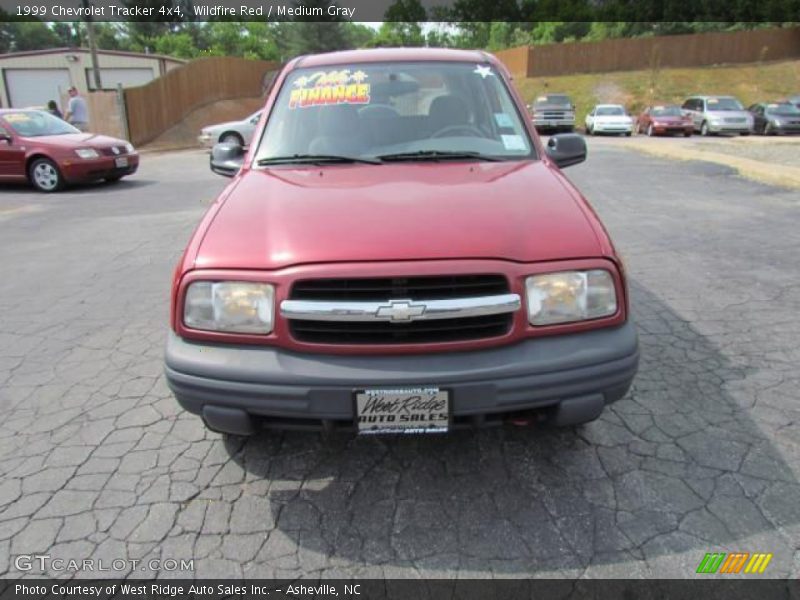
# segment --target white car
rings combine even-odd
[[[585,121],[586,131],[588,134],[595,135],[601,133],[625,134],[627,136],[631,136],[634,126],[634,120],[626,111],[622,105],[614,104],[599,104],[594,107],[586,117]]]
[[[260,110],[240,121],[233,121],[209,126],[202,129],[198,140],[204,147],[211,147],[218,143],[227,143],[236,144],[242,146],[248,146],[251,141],[257,125],[262,114],[262,110]]]

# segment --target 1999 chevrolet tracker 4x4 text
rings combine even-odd
[[[248,152],[237,145],[218,145],[212,150],[211,168],[234,178],[204,216],[175,271],[166,362],[166,379],[181,405],[218,432],[246,435],[262,427],[340,429],[369,433],[428,433],[473,426],[541,421],[565,426],[589,421],[628,391],[638,365],[638,340],[632,320],[623,265],[596,214],[559,169],[585,160],[587,146],[578,134],[557,135],[542,145],[503,64],[479,50],[383,49],[300,57],[288,63],[276,80]]]

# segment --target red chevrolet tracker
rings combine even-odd
[[[596,419],[606,405],[626,395],[638,367],[638,345],[622,263],[597,215],[560,169],[586,160],[584,138],[568,133],[541,142],[503,64],[483,51],[383,48],[307,56],[292,60],[277,77],[250,148],[220,144],[212,150],[211,169],[233,178],[201,221],[175,271],[166,355],[166,378],[179,403],[216,431],[246,436],[263,428],[314,428],[372,434],[423,434],[512,422],[575,425]]]

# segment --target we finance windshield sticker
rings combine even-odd
[[[370,85],[367,81],[368,75],[359,69],[353,72],[349,69],[344,69],[325,72],[321,71],[308,76],[301,76],[293,84],[294,88],[291,92],[289,102],[289,109],[326,105],[349,104],[368,104],[370,100]]]

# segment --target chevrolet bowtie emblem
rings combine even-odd
[[[392,322],[409,322],[423,315],[426,309],[426,304],[413,304],[411,300],[391,300],[388,305],[380,306],[375,314],[379,318],[388,320]]]

